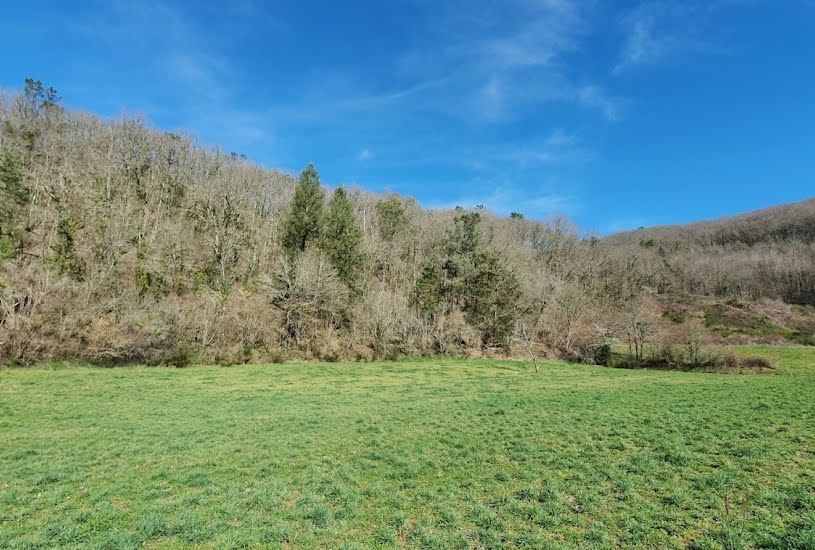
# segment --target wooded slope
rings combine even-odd
[[[109,362],[270,361],[292,357],[349,358],[422,354],[540,353],[602,363],[613,340],[650,339],[657,298],[691,293],[756,299],[764,297],[805,304],[815,303],[815,257],[811,226],[812,201],[774,211],[772,215],[701,224],[698,229],[660,228],[599,239],[585,235],[562,218],[543,222],[494,216],[487,210],[429,211],[407,197],[377,195],[357,189],[325,189],[311,165],[298,177],[257,166],[241,156],[201,146],[187,136],[153,130],[138,118],[107,120],[62,109],[55,91],[29,80],[23,93],[0,96],[0,360],[21,363],[53,358]],[[768,237],[749,242],[754,227]]]

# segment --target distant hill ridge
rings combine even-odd
[[[815,197],[799,202],[786,204],[737,215],[687,224],[659,226],[618,233],[607,237],[608,243],[627,244],[645,242],[653,240],[655,244],[683,244],[728,246],[740,244],[751,246],[761,243],[785,241],[815,242]]]

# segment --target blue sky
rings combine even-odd
[[[485,205],[503,214],[515,210],[534,218],[562,213],[598,233],[726,215],[815,196],[815,2],[811,0],[664,0],[658,1],[560,0],[251,1],[35,1],[6,3],[0,25],[0,87],[17,89],[28,75],[58,88],[67,106],[103,115],[142,114],[157,128],[188,130],[204,143],[241,153],[262,164],[295,172],[313,161],[328,185],[346,184],[413,195],[428,207]]]

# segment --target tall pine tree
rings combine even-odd
[[[454,219],[455,226],[445,237],[445,256],[440,263],[431,262],[426,266],[417,281],[413,296],[414,303],[422,313],[433,316],[443,315],[456,308],[463,312],[471,325],[480,330],[483,344],[508,346],[515,319],[519,312],[520,287],[513,273],[503,265],[498,254],[483,244],[480,228],[481,217],[479,213],[464,213]]]
[[[326,253],[337,270],[340,279],[348,285],[352,290],[356,290],[356,284],[360,269],[363,263],[363,255],[360,249],[362,231],[354,213],[353,205],[344,189],[340,186],[335,191],[330,203],[322,235],[322,248]]]
[[[282,245],[288,256],[293,259],[311,243],[317,243],[320,238],[323,221],[323,214],[325,194],[320,184],[319,176],[313,165],[309,164],[301,174],[296,185],[294,198],[289,212],[284,222]]]
[[[397,234],[405,227],[406,221],[404,208],[400,200],[395,197],[391,197],[386,200],[379,200],[376,205],[379,220],[379,229],[381,238],[387,241],[392,241]]]

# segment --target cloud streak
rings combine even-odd
[[[94,11],[67,23],[67,31],[89,40],[118,55],[121,74],[109,74],[105,84],[118,98],[118,108],[127,107],[127,101],[121,101],[130,95],[130,80],[135,74],[149,83],[136,100],[140,104],[147,103],[146,114],[155,121],[175,121],[169,125],[200,131],[209,143],[236,147],[273,138],[266,116],[256,110],[241,108],[235,98],[235,83],[241,79],[227,57],[211,39],[211,35],[199,28],[194,19],[174,5],[160,1],[143,3],[115,0]],[[248,17],[254,8],[252,1],[233,6],[234,17]]]
[[[492,191],[462,195],[448,201],[422,201],[425,207],[438,210],[450,210],[459,206],[468,209],[482,206],[488,210],[500,215],[508,215],[513,212],[520,212],[526,217],[532,219],[542,219],[556,215],[573,215],[580,211],[579,201],[573,196],[533,189],[529,190],[521,189],[513,185],[504,184],[495,187]]]
[[[356,160],[355,167],[360,170],[432,167],[447,178],[457,172],[462,186],[486,185],[489,191],[460,197],[458,202],[485,203],[504,213],[512,202],[522,202],[541,215],[558,208],[573,210],[580,194],[573,192],[519,192],[532,181],[549,179],[566,169],[572,179],[593,156],[592,146],[578,139],[578,133],[557,120],[564,111],[581,123],[601,126],[619,123],[629,115],[629,100],[614,93],[615,80],[636,67],[653,65],[678,54],[708,47],[703,40],[704,20],[713,9],[700,2],[644,1],[625,14],[614,14],[625,32],[616,64],[591,71],[575,70],[600,27],[593,2],[578,0],[508,0],[499,4],[486,0],[473,0],[464,11],[456,0],[418,1],[424,23],[373,72],[362,78],[342,63],[325,65],[317,58],[291,84],[298,92],[274,97],[274,101],[243,105],[238,99],[243,76],[224,51],[225,43],[199,25],[200,21],[165,1],[137,5],[119,0],[92,16],[80,31],[113,47],[131,49],[146,61],[146,78],[169,83],[162,94],[173,93],[176,104],[155,100],[178,124],[199,130],[206,141],[237,149],[263,147],[268,160],[291,167],[305,158],[333,156]],[[287,24],[278,22],[261,3],[248,0],[224,15],[245,22],[263,19],[274,22],[275,32],[287,33]],[[523,124],[527,130],[523,138],[505,139],[502,134]],[[313,135],[322,135],[322,151],[311,151]],[[355,177],[348,168],[341,178]]]
[[[306,88],[298,103],[274,106],[274,116],[297,120],[340,118],[352,113],[379,111],[390,117],[394,109],[456,118],[469,124],[509,124],[531,108],[555,108],[559,104],[571,104],[598,111],[599,104],[581,100],[583,85],[570,76],[563,56],[580,51],[589,29],[582,2],[567,0],[510,0],[501,6],[484,0],[474,0],[467,10],[461,10],[460,2],[435,2],[427,16],[429,28],[401,53],[392,65],[382,67],[379,75],[392,84],[372,89],[372,83],[352,80],[346,73],[334,78],[325,71]],[[608,98],[599,111],[607,119],[612,109]]]
[[[621,21],[626,37],[617,63],[613,70],[614,74],[619,75],[638,67],[655,65],[668,59],[691,53],[723,53],[727,50],[706,37],[707,28],[713,15],[720,10],[741,3],[737,0],[713,0],[708,2],[659,0],[644,2],[623,16]]]

